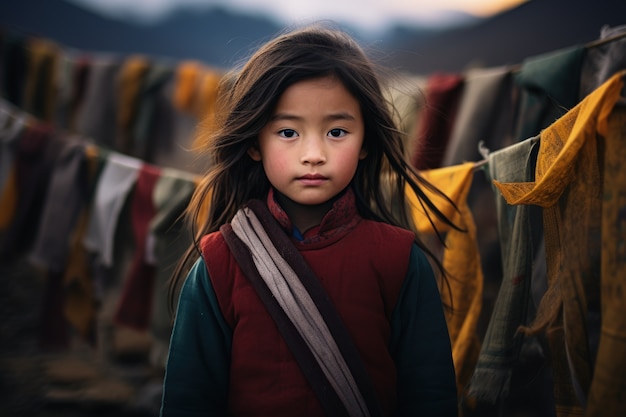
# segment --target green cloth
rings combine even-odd
[[[516,136],[518,142],[539,134],[542,129],[548,126],[576,105],[579,100],[579,88],[583,59],[585,55],[585,48],[581,46],[574,46],[549,53],[528,58],[522,64],[521,70],[514,75],[514,80],[520,89],[520,106]]]
[[[527,315],[530,291],[532,264],[532,243],[530,225],[530,207],[525,205],[517,206],[508,205],[501,195],[495,193],[498,218],[498,229],[501,245],[503,275],[498,294],[482,345],[478,361],[470,383],[469,396],[475,398],[493,403],[502,397],[508,397],[514,363],[518,360],[523,339],[521,334],[517,334],[518,327],[527,324]],[[489,154],[489,174],[491,178],[503,182],[520,182],[532,180],[535,162],[532,154],[538,146],[538,137],[535,137]]]

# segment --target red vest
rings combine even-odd
[[[385,415],[392,415],[396,401],[396,369],[388,348],[391,334],[390,319],[407,271],[410,252],[414,236],[411,232],[381,223],[360,219],[331,238],[309,243],[294,243],[322,283],[346,325],[373,382]],[[220,307],[226,321],[233,331],[230,382],[229,412],[233,415],[258,416],[322,416],[324,412],[273,321],[231,254],[221,234],[216,232],[202,238],[201,248]]]

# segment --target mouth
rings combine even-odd
[[[328,179],[328,178],[322,175],[318,174],[307,174],[297,178],[297,180],[301,183],[305,185],[314,186],[319,185],[329,180]]]

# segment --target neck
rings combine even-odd
[[[307,230],[320,224],[325,216],[332,207],[334,200],[330,200],[322,204],[316,205],[306,205],[300,204],[277,192],[275,197],[280,205],[288,216],[294,226],[303,233]]]

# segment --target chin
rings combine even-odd
[[[330,202],[333,199],[300,199],[295,201],[298,204],[304,206],[317,206],[324,205]]]

